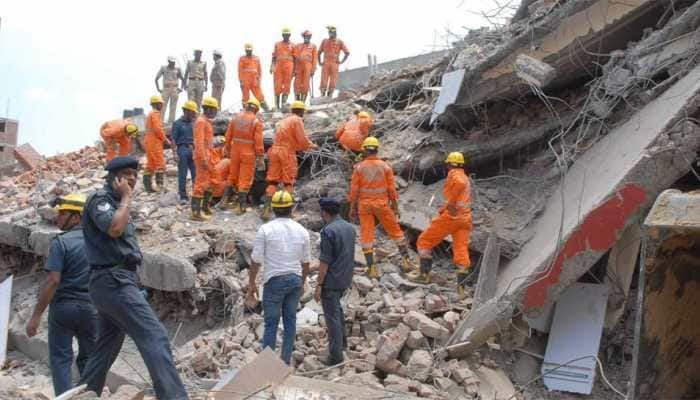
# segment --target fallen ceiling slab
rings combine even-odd
[[[627,226],[639,220],[659,193],[689,171],[700,145],[700,128],[685,117],[696,114],[700,108],[697,97],[700,92],[700,67],[696,67],[683,78],[636,113],[626,122],[601,139],[572,165],[557,190],[550,198],[543,214],[535,223],[535,235],[523,248],[518,256],[501,269],[495,297],[480,308],[494,307],[495,303],[505,302],[516,305],[529,317],[536,318],[557,299],[561,292],[574,282],[614,245]],[[453,349],[453,355],[468,351],[483,343],[496,322],[509,319],[510,313],[477,313],[484,318],[471,318],[459,327],[450,345],[469,343],[462,348]]]

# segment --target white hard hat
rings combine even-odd
[[[222,52],[219,50],[217,49],[213,51],[213,55],[215,55],[222,56]]]
[[[173,56],[168,56],[167,59],[168,62],[176,62],[176,58]]]

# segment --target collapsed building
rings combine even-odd
[[[262,317],[244,308],[252,243],[260,220],[252,211],[240,216],[220,210],[211,222],[189,222],[188,209],[179,205],[173,177],[165,193],[147,194],[137,189],[132,215],[145,256],[139,277],[153,291],[149,299],[171,334],[178,366],[193,397],[236,398],[295,398],[333,393],[332,398],[419,397],[509,399],[566,398],[546,389],[588,394],[600,400],[628,394],[643,399],[667,392],[697,398],[698,376],[689,368],[698,336],[692,327],[664,341],[667,332],[650,324],[662,304],[682,310],[670,317],[688,321],[694,297],[656,298],[659,289],[642,279],[650,272],[653,283],[670,274],[664,269],[638,271],[642,235],[642,223],[660,193],[669,188],[688,192],[699,188],[698,155],[700,148],[700,65],[700,4],[693,1],[635,0],[622,3],[605,0],[523,1],[507,27],[470,31],[442,60],[375,76],[364,88],[313,104],[305,122],[309,136],[321,149],[302,155],[295,216],[317,240],[321,226],[317,199],[322,196],[346,196],[351,163],[335,143],[334,130],[357,110],[370,109],[376,114],[373,132],[382,142],[381,156],[393,165],[400,195],[400,221],[412,242],[437,213],[446,172],[441,162],[449,151],[464,151],[472,181],[474,228],[470,243],[471,258],[481,269],[471,297],[460,301],[454,289],[455,275],[448,262],[449,238],[437,251],[438,263],[432,285],[416,285],[403,278],[393,246],[381,235],[377,251],[382,278],[372,281],[360,273],[364,258],[356,251],[357,273],[345,300],[349,363],[328,369],[318,360],[325,347],[325,332],[319,321],[321,310],[307,289],[301,303],[292,372],[280,367],[260,347]],[[10,345],[34,360],[47,358],[46,336],[29,339],[24,333],[49,243],[58,230],[51,225],[50,197],[71,191],[89,191],[102,186],[102,151],[88,146],[77,152],[52,157],[29,171],[0,181],[5,207],[0,212],[0,251],[2,272],[14,275]],[[122,385],[149,387],[148,375],[132,343],[127,342],[107,381],[112,392]],[[675,365],[687,380],[663,387],[664,365]],[[282,114],[265,114],[267,146]],[[643,363],[667,348],[674,355],[654,365]],[[224,111],[217,118],[217,134],[222,134],[232,114]],[[680,274],[681,287],[695,284],[697,274]],[[658,302],[639,304],[636,289]],[[258,175],[253,197],[260,195],[265,184]],[[20,388],[13,395],[31,397],[31,390]],[[658,256],[667,270],[678,264]],[[685,212],[697,216],[698,207],[684,207]],[[176,175],[171,159],[168,176]]]

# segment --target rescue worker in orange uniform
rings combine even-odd
[[[368,136],[373,123],[373,121],[369,113],[363,111],[357,114],[357,117],[343,124],[336,132],[335,136],[336,138],[344,149],[354,154],[356,158],[362,153],[362,145],[364,141]]]
[[[218,112],[219,105],[217,100],[212,97],[206,97],[202,103],[203,113],[198,116],[195,122],[193,135],[194,147],[194,159],[196,172],[193,193],[191,201],[191,220],[202,221],[211,219],[212,214],[209,206],[209,202],[212,196],[212,179],[213,171],[215,166],[211,164],[211,154],[213,146],[213,126],[212,122]]]
[[[327,26],[329,38],[323,40],[320,46],[318,54],[318,59],[319,63],[322,67],[322,71],[320,87],[321,96],[325,96],[332,97],[334,91],[338,80],[339,65],[345,62],[350,54],[343,41],[337,38],[337,31],[335,26]],[[339,55],[341,51],[344,53],[343,59],[339,61]]]
[[[304,127],[303,116],[306,108],[304,103],[300,101],[293,101],[291,108],[291,114],[280,122],[277,129],[272,147],[268,151],[269,164],[266,178],[268,185],[266,192],[262,217],[265,220],[269,218],[271,210],[271,199],[273,194],[278,191],[278,184],[284,184],[284,190],[292,194],[298,171],[296,152],[319,148],[311,142],[306,135]]]
[[[453,261],[457,268],[458,290],[460,296],[464,296],[464,286],[472,272],[468,250],[470,234],[472,229],[471,199],[469,178],[466,174],[464,168],[465,161],[463,153],[451,152],[445,161],[449,172],[443,190],[445,202],[438,215],[426,230],[422,232],[417,241],[417,247],[420,259],[420,269],[409,273],[409,279],[415,282],[429,283],[431,279],[432,257],[432,249],[436,246],[448,235],[452,235],[452,243]]]
[[[274,50],[272,54],[272,62],[269,73],[273,74],[274,79],[275,109],[282,109],[282,106],[287,104],[287,100],[291,87],[292,76],[295,68],[294,49],[294,44],[290,42],[291,30],[288,28],[283,28],[282,33],[283,40],[275,43]]]
[[[303,42],[296,45],[294,49],[295,68],[294,75],[294,86],[295,100],[306,101],[308,95],[310,90],[310,82],[315,72],[317,65],[318,51],[316,45],[310,43],[312,33],[307,30],[302,33]]]
[[[237,114],[230,122],[226,133],[225,148],[231,160],[229,173],[227,179],[228,183],[224,197],[223,208],[233,207],[234,196],[238,195],[238,203],[236,211],[239,215],[246,212],[248,193],[253,183],[256,167],[262,166],[264,171],[264,154],[263,133],[264,125],[257,115],[261,104],[255,99],[249,99],[245,111]]]
[[[152,110],[148,115],[145,121],[145,127],[144,146],[147,159],[147,164],[143,176],[143,184],[147,193],[160,192],[164,185],[165,160],[163,152],[165,142],[172,148],[172,144],[165,134],[160,110],[164,107],[164,99],[158,95],[150,97],[150,103]],[[152,177],[155,174],[156,187],[152,185]]]
[[[115,156],[128,156],[131,151],[131,142],[132,138],[137,138],[139,135],[138,127],[134,124],[131,119],[119,119],[105,122],[100,128],[100,134],[103,140],[106,151],[106,163],[110,162]],[[114,148],[118,146],[118,151]]]
[[[267,107],[261,87],[261,66],[259,58],[253,54],[253,45],[249,43],[244,45],[246,55],[239,58],[238,69],[238,73],[240,85],[242,92],[242,100],[244,108],[250,96],[250,92],[252,92],[256,99],[261,103],[261,107],[267,111]]]
[[[359,214],[360,226],[360,240],[367,266],[366,272],[370,278],[379,278],[379,272],[374,258],[375,218],[379,221],[388,235],[397,245],[402,258],[403,271],[408,272],[411,268],[407,243],[398,222],[398,192],[396,191],[393,171],[389,164],[378,158],[379,141],[374,137],[369,137],[364,140],[362,147],[364,154],[364,160],[355,165],[351,182],[351,188],[348,198],[351,208],[350,215],[354,220]]]
[[[210,165],[214,166],[211,182],[212,186],[212,197],[210,201],[210,208],[219,203],[223,197],[227,185],[230,161],[225,155],[224,138],[221,136],[215,136],[213,140],[213,148],[211,152]]]

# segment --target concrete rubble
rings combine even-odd
[[[295,218],[310,231],[316,257],[321,223],[317,201],[320,196],[345,197],[352,164],[334,140],[335,129],[359,110],[370,109],[376,121],[372,132],[383,142],[380,154],[394,166],[400,198],[400,220],[412,244],[439,211],[446,172],[442,164],[447,151],[464,151],[472,179],[473,230],[469,247],[473,266],[481,266],[479,283],[461,300],[454,287],[455,272],[450,263],[450,237],[436,251],[432,285],[413,284],[401,272],[396,246],[380,231],[376,251],[382,276],[377,281],[362,275],[362,252],[356,248],[357,273],[343,301],[348,335],[347,364],[326,369],[327,342],[321,307],[312,298],[315,276],[310,277],[298,310],[305,323],[299,324],[290,371],[258,395],[265,398],[293,398],[289,393],[313,394],[322,387],[342,398],[350,388],[367,390],[367,398],[389,394],[440,399],[565,399],[565,395],[546,392],[539,375],[554,307],[561,293],[576,282],[614,285],[599,354],[613,387],[628,388],[636,286],[635,271],[639,242],[634,233],[659,193],[671,187],[699,188],[700,177],[692,175],[700,148],[700,69],[697,58],[700,39],[700,3],[688,1],[637,0],[619,3],[604,0],[524,1],[506,27],[470,31],[440,60],[374,76],[366,85],[335,99],[314,99],[305,121],[309,136],[322,149],[301,155]],[[191,222],[188,207],[177,204],[174,164],[167,150],[166,192],[146,195],[138,185],[132,215],[145,256],[140,273],[142,284],[153,289],[149,300],[171,334],[178,367],[194,398],[205,398],[216,382],[230,381],[260,360],[263,318],[244,307],[253,238],[261,221],[253,210],[241,216],[218,210],[212,222]],[[75,191],[89,192],[102,186],[104,152],[97,146],[49,158],[25,171],[0,179],[0,193],[6,204],[0,212],[0,273],[16,275],[9,343],[30,359],[46,360],[46,335],[28,341],[23,327],[32,307],[49,241],[58,231],[49,221],[53,214],[47,204],[53,196]],[[112,393],[125,384],[147,388],[145,369],[137,352],[127,346],[107,380]],[[282,112],[265,113],[265,142],[269,147]],[[613,398],[613,390],[597,379],[590,398]],[[217,116],[216,133],[223,134],[233,109]],[[256,202],[266,186],[259,175],[250,194]],[[32,398],[18,381],[13,396]],[[220,392],[214,398],[231,398]]]

